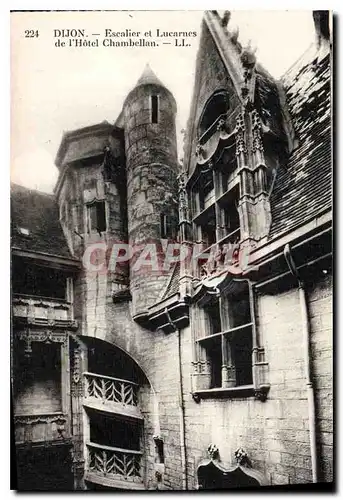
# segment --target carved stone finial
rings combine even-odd
[[[230,38],[232,43],[235,44],[237,43],[239,35],[239,27],[236,25],[230,29]]]
[[[214,460],[218,459],[219,455],[219,451],[218,447],[214,444],[210,444],[207,449],[208,454],[211,460]]]
[[[239,465],[251,467],[251,462],[248,455],[243,448],[239,448],[235,451],[234,455],[236,460]]]
[[[249,40],[248,45],[242,49],[241,57],[241,61],[244,67],[251,68],[255,67],[256,61],[256,52],[257,48],[252,46],[251,40]]]
[[[230,20],[231,16],[231,12],[227,10],[225,10],[221,21],[222,26],[225,27],[227,26]]]
[[[205,150],[204,149],[203,147],[199,142],[196,146],[196,148],[195,153],[197,157],[203,158]]]
[[[177,177],[178,182],[178,186],[179,192],[184,190],[186,187],[186,181],[187,175],[185,171],[181,171],[179,175]]]
[[[225,131],[225,120],[222,118],[218,121],[217,126],[217,131]]]

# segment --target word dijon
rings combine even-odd
[[[137,31],[137,32],[130,29],[126,29],[123,31],[114,31],[110,29],[105,29],[105,38],[116,37],[148,37],[156,36],[157,37],[196,37],[197,33],[194,31],[164,31],[157,28],[155,31],[155,35],[152,34],[152,29],[144,32]]]

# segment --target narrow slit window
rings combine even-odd
[[[158,96],[156,95],[152,95],[151,98],[151,120],[153,124],[157,124],[158,122]]]
[[[163,464],[164,464],[164,444],[162,439],[158,437],[154,437],[155,445],[156,452],[157,456],[158,463]]]

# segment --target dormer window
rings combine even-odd
[[[192,212],[193,218],[194,240],[197,244],[200,244],[197,263],[194,272],[200,279],[204,274],[204,260],[200,255],[209,251],[211,253],[215,244],[224,245],[231,245],[230,248],[238,248],[241,236],[239,208],[240,194],[240,180],[232,160],[230,153],[225,161],[217,164],[212,169],[205,165],[204,169],[200,171],[191,189],[192,201]],[[205,272],[210,272],[208,268]]]
[[[222,90],[215,93],[211,97],[207,102],[204,109],[200,119],[198,133],[201,143],[206,142],[208,136],[215,132],[217,123],[221,117],[224,117],[229,109],[229,97],[226,91]]]

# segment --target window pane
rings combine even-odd
[[[17,370],[15,370],[16,376],[14,381],[15,399],[15,412],[19,414],[38,414],[51,413],[61,411],[61,356],[59,344],[45,344],[33,342],[32,345],[32,353],[27,361],[25,357],[22,346],[18,347],[14,362]]]
[[[205,313],[207,317],[208,330],[205,335],[212,335],[216,333],[218,333],[222,331],[221,326],[220,314],[219,309],[219,305],[218,301],[210,305],[208,305],[204,307]]]
[[[221,379],[222,357],[221,340],[221,335],[211,340],[206,349],[207,358],[211,365],[211,388],[221,387],[222,384]]]
[[[200,136],[214,123],[219,116],[226,113],[229,108],[229,98],[227,92],[219,92],[214,94],[207,104],[199,126],[199,132]]]
[[[154,124],[158,123],[158,96],[156,95],[152,95],[151,98],[151,120]]]
[[[46,297],[49,298],[59,298],[65,301],[66,295],[66,277],[60,272],[53,269],[34,266],[28,266],[14,259],[12,269],[12,287],[13,293],[20,294]]]
[[[88,215],[88,232],[96,231],[97,223],[97,217],[96,208],[95,204],[93,204],[87,207]]]
[[[106,231],[106,225],[105,206],[105,202],[98,202],[99,203],[96,203],[97,216],[96,214],[97,220],[97,228],[98,232],[101,232]]]
[[[121,420],[114,417],[92,411],[89,411],[90,423],[90,441],[97,444],[121,448],[129,450],[140,450],[140,443],[141,427],[138,422]]]
[[[101,232],[106,231],[106,222],[105,205],[105,201],[100,201],[102,202],[97,202],[92,204],[87,207],[88,219],[88,232]]]
[[[251,327],[243,330],[236,333],[234,338],[234,342],[232,342],[232,353],[236,370],[236,385],[248,385],[253,383],[252,374],[252,332]]]
[[[238,295],[233,297],[229,302],[229,306],[230,328],[237,327],[251,322],[250,306],[249,297],[249,293],[248,289]]]

